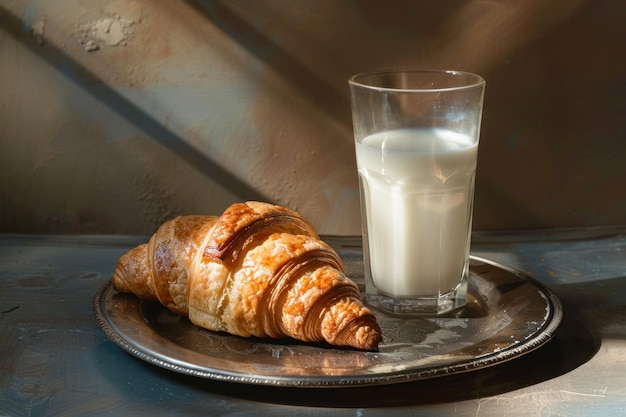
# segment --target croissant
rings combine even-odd
[[[307,342],[320,342],[374,351],[382,339],[381,330],[372,312],[364,306],[357,285],[345,275],[342,262],[336,252],[320,239],[313,225],[296,212],[279,206],[258,202],[232,204],[221,216],[180,216],[163,224],[149,240],[126,253],[118,261],[112,280],[113,287],[120,292],[132,293],[142,299],[157,300],[173,312],[188,317],[195,325],[214,331],[223,331],[244,337],[283,338],[288,337]]]

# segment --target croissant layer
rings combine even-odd
[[[181,216],[164,223],[147,243],[134,248],[119,259],[111,282],[118,291],[132,293],[143,299],[159,301],[173,312],[188,317],[193,324],[214,331],[224,331],[235,335],[280,338],[289,337],[307,342],[320,342],[369,350],[376,349],[382,338],[380,328],[373,313],[363,305],[358,286],[345,275],[342,262],[334,250],[320,239],[313,226],[299,214],[283,207],[257,202],[233,204],[220,216]]]

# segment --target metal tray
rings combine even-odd
[[[541,346],[551,338],[563,319],[561,302],[549,289],[522,273],[483,259],[471,257],[468,305],[451,315],[440,317],[417,317],[403,318],[375,311],[383,332],[384,340],[377,352],[365,352],[322,345],[310,345],[291,340],[272,340],[240,337],[208,331],[193,325],[188,319],[174,315],[158,303],[142,301],[131,295],[119,293],[107,283],[101,287],[95,296],[93,305],[95,317],[108,338],[124,350],[147,362],[176,372],[215,380],[272,386],[295,387],[349,387],[398,383],[466,372],[494,365],[523,355]],[[341,253],[349,275],[362,269],[362,259],[351,252]],[[351,276],[362,287],[362,276]]]

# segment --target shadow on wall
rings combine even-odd
[[[350,109],[349,97],[343,91],[339,91],[312,70],[301,63],[270,38],[252,26],[221,1],[193,0],[184,0],[215,26],[221,29],[228,37],[236,42],[261,61],[267,61],[267,57],[271,57],[271,62],[267,62],[275,70],[298,92],[329,117],[348,130],[352,129],[350,113],[346,111]]]
[[[269,198],[225,169],[217,162],[193,148],[181,137],[120,94],[108,85],[93,72],[67,54],[61,49],[48,42],[43,48],[29,37],[18,36],[25,24],[16,16],[0,4],[0,28],[35,53],[71,81],[75,83],[83,90],[101,103],[136,127],[150,138],[158,142],[177,155],[208,177],[225,188],[242,200],[260,200],[270,202]]]
[[[132,160],[132,155],[127,157],[128,165],[137,165],[138,168],[129,169],[131,175],[143,173],[143,177],[154,177],[155,187],[137,187],[139,192],[129,183],[136,180],[127,180],[123,177],[125,173],[97,178],[108,182],[107,191],[115,190],[118,195],[124,193],[124,198],[118,199],[124,204],[133,203],[142,208],[126,210],[116,205],[114,214],[99,216],[104,211],[109,211],[107,207],[91,203],[86,200],[77,203],[84,207],[75,207],[76,195],[82,193],[82,188],[92,187],[94,182],[83,181],[76,187],[72,187],[72,181],[65,178],[67,172],[83,174],[90,169],[88,160],[93,154],[74,157],[76,142],[82,142],[80,146],[89,146],[83,138],[88,137],[91,142],[108,141],[109,137],[93,139],[97,134],[108,135],[101,132],[111,126],[110,120],[114,120],[118,117],[130,126],[135,128],[141,136],[160,144],[171,153],[205,177],[207,181],[194,177],[195,182],[182,185],[180,194],[185,194],[185,202],[190,203],[198,193],[204,194],[204,202],[210,199],[207,194],[219,195],[208,202],[208,213],[212,214],[220,211],[213,211],[222,204],[224,209],[231,201],[221,201],[231,198],[238,201],[249,200],[261,200],[293,207],[304,202],[315,208],[318,219],[331,219],[339,217],[327,212],[328,207],[334,205],[345,211],[350,218],[349,225],[360,224],[354,215],[354,210],[345,210],[342,201],[353,200],[358,202],[353,189],[343,184],[351,184],[354,171],[349,166],[338,173],[334,166],[341,162],[341,155],[352,149],[352,142],[343,131],[349,129],[350,121],[349,115],[341,117],[328,106],[322,104],[323,99],[333,103],[337,103],[337,107],[349,109],[348,101],[331,86],[326,85],[322,80],[315,81],[306,94],[302,91],[292,94],[293,85],[285,89],[277,99],[273,97],[268,100],[280,101],[284,96],[295,97],[296,107],[285,104],[278,110],[290,112],[284,115],[287,123],[282,123],[283,114],[273,114],[272,122],[261,122],[266,127],[262,130],[257,128],[258,120],[253,120],[247,110],[253,107],[254,100],[269,101],[262,95],[264,91],[272,90],[273,86],[262,86],[260,95],[256,90],[259,83],[256,75],[251,77],[252,83],[245,77],[231,76],[224,87],[221,83],[226,77],[211,80],[212,72],[250,70],[245,64],[251,63],[247,56],[212,43],[226,42],[233,49],[237,49],[236,45],[230,45],[230,40],[216,36],[217,42],[213,38],[212,23],[208,18],[209,14],[201,14],[196,11],[203,6],[196,5],[194,16],[187,11],[181,13],[182,17],[195,19],[192,24],[202,28],[196,33],[188,34],[184,25],[180,25],[173,40],[165,35],[161,38],[146,40],[145,33],[170,33],[161,29],[164,22],[169,24],[167,10],[157,10],[163,6],[141,4],[142,9],[148,10],[149,18],[141,22],[141,27],[138,31],[143,37],[141,42],[129,42],[129,48],[104,48],[99,52],[81,56],[73,55],[72,50],[79,53],[99,51],[96,46],[86,45],[84,49],[69,42],[70,48],[64,42],[75,34],[67,32],[71,21],[77,26],[91,15],[92,11],[88,9],[72,15],[71,19],[57,11],[50,13],[51,18],[45,26],[52,28],[50,38],[42,36],[38,41],[32,32],[33,22],[28,22],[28,7],[32,8],[31,15],[38,13],[46,18],[44,7],[14,4],[11,8],[7,6],[0,6],[0,29],[6,34],[5,39],[13,38],[10,44],[20,46],[15,48],[15,57],[35,55],[35,59],[28,60],[28,64],[40,61],[50,65],[41,65],[47,69],[51,67],[56,75],[72,89],[83,93],[107,111],[96,110],[103,113],[93,117],[98,118],[86,135],[77,134],[73,131],[61,141],[56,138],[63,135],[61,129],[49,130],[38,135],[32,135],[32,143],[38,142],[43,146],[61,142],[65,146],[62,150],[63,160],[70,163],[80,160],[80,168],[64,170],[60,174],[48,165],[41,169],[30,169],[38,162],[31,157],[24,158],[27,163],[16,163],[11,166],[12,171],[7,170],[8,174],[19,178],[28,188],[47,187],[39,179],[45,177],[46,183],[58,188],[58,192],[48,192],[49,199],[40,196],[32,197],[35,193],[30,191],[27,199],[15,192],[20,185],[12,185],[5,191],[8,198],[2,209],[6,209],[8,214],[0,214],[0,228],[6,231],[47,232],[103,232],[94,228],[83,228],[90,220],[78,220],[75,226],[68,226],[69,221],[64,222],[54,218],[54,210],[69,214],[65,218],[94,216],[98,219],[90,224],[105,227],[104,233],[111,233],[106,227],[119,227],[114,218],[126,217],[136,219],[143,223],[126,220],[126,224],[130,224],[138,229],[130,229],[130,233],[142,233],[151,231],[149,222],[144,221],[142,210],[146,205],[132,200],[137,195],[142,196],[155,191],[171,191],[166,187],[179,186],[175,179],[168,182],[162,181],[162,177],[173,177],[177,173],[164,168],[163,160],[170,161],[175,158],[167,159],[161,153],[150,159],[151,166],[147,168],[138,167],[146,164],[144,160],[140,161]],[[125,128],[124,135],[114,136],[115,142],[106,147],[106,154],[100,156],[109,160],[103,171],[120,162],[115,157],[124,152],[121,147],[129,148],[132,144],[128,145],[130,135],[125,132],[133,129]],[[174,191],[162,199],[163,203],[157,209],[155,214],[149,217],[161,219],[173,213],[189,212],[189,208],[169,197]],[[198,41],[196,45],[204,49],[208,45],[218,50],[226,49],[226,64],[211,60],[216,54],[209,53],[197,61],[192,60],[186,61],[189,56],[200,55],[193,47],[187,48],[189,40]],[[129,76],[130,71],[135,69],[156,68],[157,81],[148,86],[132,84],[138,77]],[[313,118],[305,124],[300,124],[301,119],[309,116],[308,111],[301,111],[315,106],[317,112],[325,112],[327,120],[334,116],[332,126],[315,130],[308,127],[324,124]],[[76,109],[76,103],[80,100],[75,100],[67,106],[55,126],[74,123],[76,118],[81,118],[84,114]],[[328,148],[325,144],[335,142],[338,137],[345,138],[340,156],[325,155],[323,151]],[[190,63],[196,66],[188,73],[198,78],[180,80],[182,76],[172,79],[167,78],[167,71],[178,70],[177,65],[181,64],[183,77]],[[104,16],[96,21],[90,20],[89,25],[103,21],[110,17],[110,11],[106,12],[97,8],[106,2],[93,5],[93,14]],[[298,66],[297,61],[292,60],[285,72],[299,74],[306,70],[305,66]],[[279,62],[289,61],[289,54],[281,54],[279,47],[268,46],[274,56],[280,56]],[[157,57],[143,54],[144,46],[153,47],[162,53]],[[77,95],[74,91],[66,93],[59,87],[54,93],[59,94],[58,101],[63,101],[71,94]],[[159,117],[153,116],[155,108],[145,108],[153,105],[152,101],[165,110]],[[296,133],[295,140],[289,135],[293,133],[286,128],[287,133],[283,134],[279,130],[288,124]],[[13,136],[6,140],[7,146],[18,146],[21,152],[25,147],[8,143],[19,143]],[[133,149],[135,155],[143,153],[141,146],[151,145],[143,141]],[[281,164],[267,176],[265,166]],[[180,5],[169,5],[162,9],[185,7],[186,3],[182,0]],[[321,92],[319,102],[306,98],[307,94],[314,97]],[[206,209],[207,205],[196,204],[191,210]],[[18,122],[13,121],[9,129],[19,130]],[[226,199],[212,189],[225,190]],[[299,199],[294,198],[282,197],[290,194],[300,194]],[[175,204],[181,205],[169,210],[163,207]],[[210,109],[202,106],[210,100],[212,105]],[[50,159],[56,159],[57,166],[63,163],[53,155]],[[215,68],[206,69],[206,65],[216,63]],[[19,72],[16,64],[9,72]],[[50,75],[49,71],[41,75],[42,79]],[[16,87],[12,94],[16,96],[20,94]],[[12,107],[16,104],[8,99],[8,106]],[[186,49],[185,56],[180,56],[181,49]],[[171,55],[164,52],[168,48],[172,48]],[[223,114],[228,120],[218,120]],[[108,117],[109,110],[116,117]],[[61,118],[75,118],[69,122]],[[47,208],[41,210],[44,200]],[[273,72],[271,67],[262,71]],[[133,64],[124,61],[129,57]],[[139,95],[142,100],[132,100]],[[35,222],[28,217],[38,217]],[[341,224],[341,219],[331,221]],[[276,140],[278,136],[284,136],[284,139]],[[112,205],[111,201],[103,201],[108,205]],[[277,119],[282,125],[276,127]],[[9,158],[11,153],[5,153],[5,157]],[[219,126],[213,127],[221,123],[228,127]],[[143,60],[147,56],[154,60]],[[292,146],[298,141],[302,145]],[[264,67],[262,61],[257,67]],[[175,119],[182,114],[182,120]],[[165,20],[155,19],[155,14],[160,18]],[[108,125],[103,128],[98,123]],[[336,128],[340,123],[344,128]],[[47,125],[38,131],[46,130]],[[46,121],[42,120],[41,125],[45,125]],[[247,33],[244,27],[241,33]],[[52,35],[56,29],[56,38]],[[300,163],[299,158],[307,163]],[[173,107],[175,111],[167,112]],[[244,82],[237,84],[242,78]],[[15,109],[12,114],[19,113]],[[231,130],[229,126],[237,126]],[[213,96],[206,100],[207,95]],[[197,80],[199,85],[193,85]],[[60,229],[65,226],[68,230]],[[90,113],[89,109],[83,113]],[[258,99],[255,95],[262,96]],[[304,75],[314,74],[310,72]],[[69,114],[73,111],[77,114]],[[318,171],[324,174],[318,175]]]
[[[445,0],[417,5],[408,0],[341,2],[304,1],[298,9],[276,0],[245,2],[182,0],[175,2],[109,2],[102,0],[83,7],[74,17],[103,16],[102,4],[133,5],[145,11],[140,40],[125,47],[86,56],[71,55],[61,41],[38,46],[18,12],[11,11],[37,2],[22,1],[0,6],[0,29],[87,94],[147,136],[133,151],[141,155],[152,139],[167,150],[151,160],[152,166],[135,168],[130,174],[158,175],[163,189],[175,187],[170,170],[149,170],[174,156],[200,173],[162,206],[178,204],[181,212],[223,199],[262,200],[287,205],[304,213],[326,234],[357,234],[360,226],[347,77],[357,72],[381,67],[404,66],[459,69],[479,73],[488,80],[476,186],[474,225],[476,230],[543,228],[619,224],[625,222],[626,202],[619,193],[625,175],[622,115],[626,106],[622,45],[626,39],[625,8],[609,0],[516,1]],[[140,72],[148,68],[157,80],[148,87],[114,83],[138,67]],[[125,97],[129,90],[168,109],[156,117],[140,102]],[[123,203],[134,204],[132,184],[117,184],[125,173],[109,177],[109,189],[127,187]],[[35,175],[34,187],[41,176],[52,177],[50,169],[34,173],[16,163],[10,176]],[[193,207],[200,188],[231,192],[208,197]],[[118,142],[106,148],[112,161],[126,150]],[[2,202],[16,216],[26,217],[18,205]],[[115,219],[127,215],[120,209],[105,219],[116,228]],[[36,207],[50,202],[41,197],[24,202]],[[91,207],[95,217],[108,207]],[[68,150],[80,140],[66,141]],[[154,189],[145,186],[140,192],[150,194]],[[116,71],[117,80],[105,78]],[[81,174],[91,168],[84,162]]]
[[[626,201],[612,191],[619,188],[624,175],[623,125],[620,115],[626,107],[622,46],[626,36],[626,27],[621,22],[626,8],[609,1],[576,0],[547,3],[540,0],[509,2],[447,0],[418,5],[409,0],[394,0],[382,7],[379,2],[359,1],[349,5],[338,3],[324,6],[305,4],[306,10],[298,14],[270,0],[244,5],[222,1],[184,0],[212,24],[286,80],[295,92],[351,132],[348,91],[344,83],[353,73],[374,68],[400,66],[461,69],[479,73],[487,79],[484,119],[476,187],[474,225],[477,230],[544,228],[623,224]],[[313,27],[321,21],[326,25],[319,29]]]

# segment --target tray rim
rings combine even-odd
[[[471,255],[469,259],[501,269],[534,286],[545,300],[547,313],[543,326],[524,342],[469,359],[463,359],[442,365],[437,365],[417,369],[413,372],[393,372],[354,376],[344,375],[288,377],[226,371],[219,369],[213,369],[151,351],[119,330],[106,313],[105,298],[109,291],[114,291],[110,280],[98,288],[93,300],[93,312],[99,326],[109,340],[128,353],[150,364],[178,373],[210,380],[244,384],[296,388],[335,388],[386,385],[415,381],[469,372],[493,366],[518,358],[539,348],[551,340],[563,321],[563,310],[561,302],[554,292],[544,284],[522,271],[484,258]],[[165,344],[176,344],[160,336],[146,321],[146,327],[157,337],[161,338]],[[140,308],[144,301],[138,300]],[[179,349],[187,349],[177,345]]]

